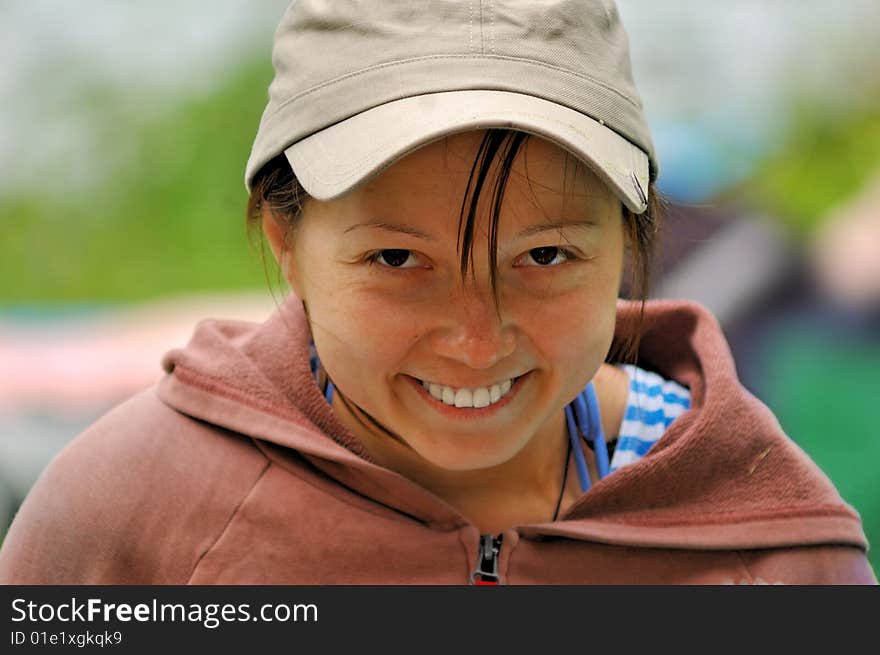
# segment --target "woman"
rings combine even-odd
[[[718,323],[700,306],[684,302],[646,302],[646,282],[658,214],[656,156],[631,75],[625,34],[612,3],[581,0],[540,3],[431,2],[418,4],[296,2],[276,31],[274,83],[246,171],[250,222],[263,230],[293,293],[265,324],[204,321],[187,347],[165,355],[165,380],[112,411],[72,443],[48,468],[17,516],[0,556],[0,581],[38,583],[420,583],[424,584],[741,583],[874,583],[859,518],[806,456],[784,435],[770,411],[741,387]],[[635,302],[617,300],[628,269]]]

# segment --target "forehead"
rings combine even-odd
[[[466,185],[478,156],[480,145],[486,134],[486,130],[476,130],[450,135],[422,147],[399,160],[363,187],[368,193],[394,185],[442,186],[452,190],[463,181]],[[610,194],[605,184],[583,163],[563,148],[550,141],[534,135],[529,135],[515,156],[510,169],[509,185],[530,184],[534,190],[571,196],[587,193],[592,196]],[[490,175],[497,174],[508,140],[497,154]]]
[[[440,228],[453,235],[457,234],[463,201],[470,203],[478,177],[480,148],[486,134],[485,129],[449,135],[408,154],[365,183],[340,198],[329,201],[314,201],[306,215],[328,223],[324,227],[345,230],[362,221],[386,222],[411,225],[423,232]],[[499,230],[504,233],[517,232],[537,221],[559,223],[588,218],[598,223],[618,215],[621,205],[607,186],[584,164],[562,147],[534,135],[528,135],[511,162],[502,198]],[[495,154],[479,194],[477,222],[483,224],[487,219],[506,148],[511,140],[507,138]]]

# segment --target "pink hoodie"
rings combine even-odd
[[[374,464],[326,403],[309,371],[309,333],[299,300],[292,296],[263,324],[211,320],[200,323],[188,347],[168,352],[162,363],[168,374],[161,382],[114,409],[67,446],[46,469],[21,508],[0,551],[0,584],[468,584],[481,562],[479,530],[442,499],[399,474]],[[829,480],[782,431],[771,412],[739,384],[727,343],[715,319],[701,305],[656,300],[648,304],[640,362],[690,388],[692,408],[678,418],[645,457],[598,482],[555,522],[517,526],[482,544],[496,549],[481,566],[495,568],[502,584],[739,583],[837,584],[877,583],[865,554],[867,545],[858,514],[843,501]],[[637,304],[619,301],[616,339],[625,334],[638,310]]]

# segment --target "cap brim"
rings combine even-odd
[[[645,152],[603,124],[581,113],[550,101],[528,95],[503,91],[479,90],[464,90],[429,94],[404,98],[369,109],[302,139],[284,151],[301,185],[314,199],[329,200],[341,196],[380,172],[413,150],[453,133],[478,129],[505,128],[522,130],[552,141],[584,161],[612,190],[631,211],[641,214],[647,207],[649,160]]]

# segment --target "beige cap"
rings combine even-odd
[[[413,150],[452,133],[482,128],[501,127],[523,130],[555,142],[587,163],[632,211],[641,214],[647,207],[648,181],[656,179],[658,169],[647,123],[632,78],[627,38],[612,0],[430,0],[422,2],[375,0],[297,0],[290,5],[276,32],[273,59],[276,73],[245,174],[247,189],[257,171],[271,159],[284,152],[302,186],[314,197],[325,201],[342,195]]]

